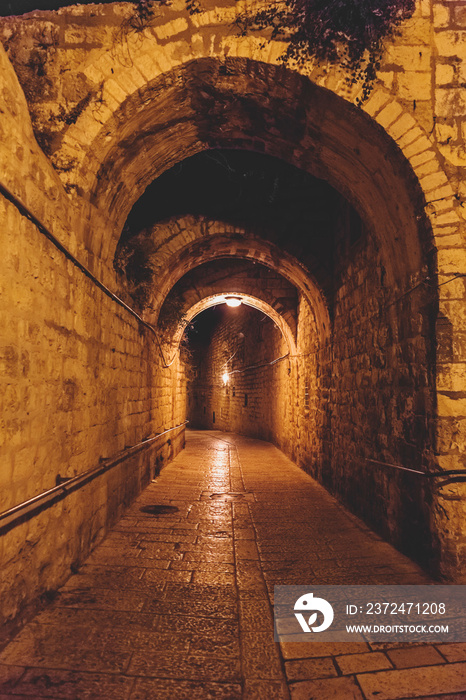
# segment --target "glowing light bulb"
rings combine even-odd
[[[232,296],[228,296],[224,298],[226,303],[229,307],[237,307],[241,305],[242,301],[240,297]]]
[[[226,371],[222,376],[222,379],[225,386],[228,383],[229,379],[229,375]]]

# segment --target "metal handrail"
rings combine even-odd
[[[43,502],[52,501],[58,496],[66,496],[68,492],[74,491],[78,487],[83,485],[98,475],[105,472],[125,460],[162,436],[186,425],[190,421],[186,421],[128,448],[114,457],[102,459],[98,467],[93,468],[76,476],[71,477],[62,483],[35,496],[0,513],[0,528],[7,526],[2,521],[15,516],[19,518],[38,507]]]
[[[411,473],[417,474],[423,476],[427,478],[446,477],[451,476],[461,476],[466,477],[466,470],[449,470],[434,472],[428,472],[417,470],[394,464],[372,459],[366,458],[366,461],[384,466],[395,468],[399,470],[405,471]]]
[[[105,294],[131,314],[139,323],[152,332],[156,340],[157,344],[162,360],[163,367],[168,368],[173,364],[176,358],[176,352],[171,360],[167,362],[158,333],[155,327],[146,321],[131,307],[113,292],[100,280],[74,255],[65,246],[50,230],[28,207],[18,196],[2,183],[0,183],[0,193],[17,208],[19,212],[35,225],[38,230],[74,265]]]

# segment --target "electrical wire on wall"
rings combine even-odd
[[[144,327],[148,329],[154,336],[162,359],[163,368],[169,368],[176,360],[177,352],[170,361],[166,360],[157,330],[104,284],[59,241],[54,235],[29,209],[18,196],[13,193],[4,185],[0,183],[0,193],[26,218],[76,267],[105,294],[129,313]],[[386,304],[371,316],[352,326],[352,329],[367,325],[377,318],[381,318],[383,313],[424,285],[426,285],[432,289],[437,289],[458,279],[465,278],[466,273],[457,273],[450,278],[440,283],[433,284],[430,276],[427,276],[422,280],[395,299]],[[315,356],[328,350],[332,350],[330,362],[334,363],[333,344],[328,342],[314,352],[292,355],[288,353],[269,362],[261,363],[232,371],[228,373],[230,375],[273,365],[287,358],[291,359],[302,357]],[[462,476],[466,475],[466,470],[454,470],[442,472],[421,472],[393,464],[381,462],[377,460],[366,460],[406,471],[410,471],[432,477],[448,476],[462,480]],[[225,362],[224,367],[233,358],[236,352]]]
[[[177,353],[168,363],[165,357],[159,336],[155,327],[147,322],[133,309],[107,287],[57,239],[54,235],[29,209],[21,200],[4,185],[0,183],[0,193],[17,208],[21,215],[28,219],[62,254],[106,295],[127,311],[154,335],[162,360],[162,364],[164,368],[168,368],[176,361]]]

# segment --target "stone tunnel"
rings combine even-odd
[[[370,95],[361,101],[358,85],[345,82],[342,67],[316,61],[296,68],[281,61],[282,43],[265,35],[241,35],[233,29],[239,3],[202,1],[196,13],[177,0],[142,13],[133,2],[49,6],[18,16],[7,10],[0,19],[0,176],[1,296],[0,539],[1,697],[377,699],[466,697],[466,644],[276,644],[273,639],[273,585],[465,584],[466,256],[464,217],[466,110],[464,95],[466,19],[463,0],[417,0],[412,15],[388,43]],[[206,631],[195,639],[188,624],[197,609]]]

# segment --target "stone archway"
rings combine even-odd
[[[74,184],[80,191],[89,190],[91,203],[87,245],[101,256],[112,259],[122,226],[133,203],[152,180],[177,162],[206,148],[225,147],[261,150],[290,162],[327,180],[352,203],[368,226],[372,228],[387,253],[387,273],[399,289],[428,272],[424,254],[431,246],[431,233],[423,211],[422,190],[391,138],[374,121],[337,96],[284,69],[240,59],[215,60],[206,58],[189,63],[156,79],[126,99],[107,128],[92,141]],[[157,107],[160,94],[164,100],[163,113]],[[247,96],[242,95],[244,78],[247,74]],[[105,229],[98,228],[102,216],[107,217]],[[113,240],[108,239],[108,229],[113,229]],[[105,230],[107,238],[102,240],[99,234]]]
[[[292,355],[296,354],[296,344],[291,329],[281,315],[269,304],[258,298],[234,289],[223,294],[215,295],[205,298],[195,304],[188,310],[182,323],[177,330],[173,339],[173,346],[178,347],[186,327],[197,316],[205,310],[224,303],[227,297],[236,296],[240,299],[242,304],[260,311],[271,319],[279,329],[287,345],[289,354]]]

